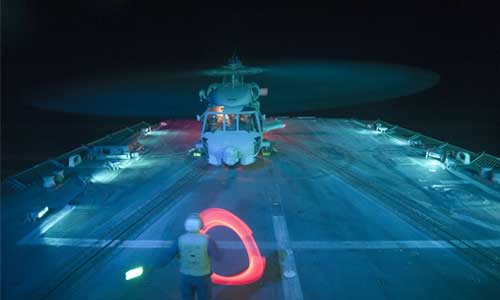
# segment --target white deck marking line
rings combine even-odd
[[[126,240],[119,244],[118,245],[119,248],[169,248],[173,247],[174,243],[173,241],[153,240]]]
[[[492,240],[452,240],[448,241],[444,240],[411,240],[389,241],[385,240],[377,241],[291,241],[288,244],[291,249],[304,250],[335,250],[339,251],[348,250],[382,250],[405,249],[442,249],[465,248],[500,248],[500,239],[494,239]],[[37,245],[61,247],[89,247],[98,248],[103,247],[111,241],[107,240],[80,238],[65,238],[39,237],[37,238],[28,240],[21,243],[27,245]],[[129,248],[158,249],[170,248],[174,245],[174,241],[168,240],[116,240],[110,247]],[[243,250],[244,248],[242,243],[238,241],[219,241],[218,244],[220,248],[228,250]],[[272,250],[283,249],[276,242],[257,242],[259,249]]]
[[[381,250],[404,249],[442,249],[465,248],[500,248],[500,240],[429,240],[403,240],[401,241],[300,241],[292,242],[292,247],[295,249],[310,250]]]
[[[45,245],[53,246],[57,247],[66,246],[78,247],[87,248],[101,248],[107,245],[111,240],[88,239],[84,238],[82,239],[66,238],[62,239],[56,238],[50,238],[42,237],[35,240],[31,240],[29,244],[36,243],[41,243]]]
[[[55,214],[46,219],[41,225],[36,228],[23,238],[17,242],[20,244],[28,243],[31,241],[36,241],[40,236],[44,234],[54,226],[71,212],[76,206],[67,205]]]
[[[294,256],[289,237],[286,221],[284,216],[273,216],[273,226],[278,248],[279,250],[283,251],[280,261],[283,292],[285,300],[289,300],[294,299],[299,300],[303,299],[303,295],[300,282],[297,271]]]

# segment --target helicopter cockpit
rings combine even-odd
[[[258,121],[258,116],[256,111],[252,110],[250,111],[242,111],[234,113],[228,113],[221,111],[207,111],[205,114],[206,119],[203,124],[205,126],[202,130],[203,133],[221,131],[237,131],[252,132],[261,133],[261,127]]]
[[[204,147],[208,152],[209,163],[218,165],[223,162],[229,165],[232,165],[239,161],[245,165],[255,162],[255,158],[262,146],[262,124],[259,112],[249,107],[236,110],[229,108],[226,112],[222,106],[214,106],[206,111],[202,117],[203,124],[201,136]]]

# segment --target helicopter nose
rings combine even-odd
[[[236,164],[239,160],[238,150],[234,147],[229,146],[231,147],[226,147],[223,152],[223,160],[225,164],[232,166]]]

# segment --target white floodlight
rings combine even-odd
[[[49,210],[49,209],[47,206],[45,207],[40,211],[38,212],[37,216],[39,219],[43,217]]]
[[[141,265],[140,267],[134,268],[130,270],[125,273],[125,279],[128,280],[139,277],[143,274],[143,268]]]

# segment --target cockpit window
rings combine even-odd
[[[207,117],[205,129],[205,132],[215,132],[220,130],[221,132],[223,129],[222,118],[222,114],[208,114]]]
[[[258,131],[255,114],[253,113],[249,113],[251,114],[240,114],[239,117],[239,130],[244,131]]]
[[[224,124],[226,131],[235,131],[237,130],[250,132],[254,131],[258,131],[257,119],[254,111],[250,113],[229,114],[219,113],[212,113],[207,115],[207,117],[204,132],[213,132],[220,131],[224,130]]]
[[[227,131],[235,131],[237,127],[236,125],[237,121],[237,114],[225,114],[226,130]]]

